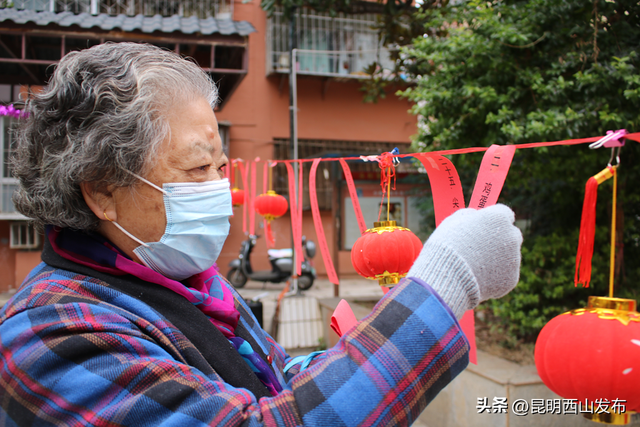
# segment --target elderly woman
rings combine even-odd
[[[456,319],[484,299],[502,296],[515,286],[519,273],[521,236],[509,207],[497,206],[479,211],[464,209],[446,219],[430,238],[407,278],[386,295],[369,316],[342,337],[336,348],[294,361],[260,326],[241,298],[214,267],[228,232],[231,203],[229,184],[220,171],[226,164],[214,111],[216,87],[196,65],[160,48],[135,44],[105,44],[68,55],[60,62],[47,89],[29,101],[30,116],[20,133],[14,166],[20,185],[14,200],[17,209],[43,227],[46,235],[41,264],[29,274],[18,293],[0,314],[1,390],[0,418],[7,425],[114,425],[307,426],[409,425],[441,389],[468,365],[468,345]]]

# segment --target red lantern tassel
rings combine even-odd
[[[275,243],[275,238],[272,232],[272,227],[271,229],[270,221],[266,221],[265,233],[266,235],[267,242],[270,247],[274,247]]]
[[[578,248],[576,259],[576,266],[574,282],[575,286],[581,284],[585,287],[589,287],[591,276],[591,268],[594,245],[596,218],[596,209],[598,185],[612,177],[615,172],[614,167],[608,167],[588,180],[585,187],[585,199],[584,197]]]

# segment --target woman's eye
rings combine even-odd
[[[209,165],[204,165],[197,168],[197,169],[201,171],[207,171],[209,167]]]

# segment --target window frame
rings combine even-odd
[[[18,119],[8,116],[0,116],[0,220],[7,219],[16,219],[25,220],[27,218],[15,210],[13,203],[9,200],[15,190],[10,188],[18,185],[18,180],[10,175],[10,171],[8,171],[8,165],[5,160],[9,157],[12,150],[11,145],[7,146],[6,136],[9,136],[7,129],[14,125]],[[10,190],[11,194],[7,194]]]
[[[10,242],[9,247],[12,249],[39,249],[41,241],[40,234],[33,224],[27,221],[15,221],[10,223]],[[25,241],[21,241],[23,237],[25,237]]]

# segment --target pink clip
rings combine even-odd
[[[610,130],[606,132],[606,136],[591,144],[588,146],[592,149],[600,148],[604,146],[606,148],[611,148],[620,147],[624,146],[625,142],[624,136],[628,133],[625,129],[621,129],[614,132],[615,131]]]

